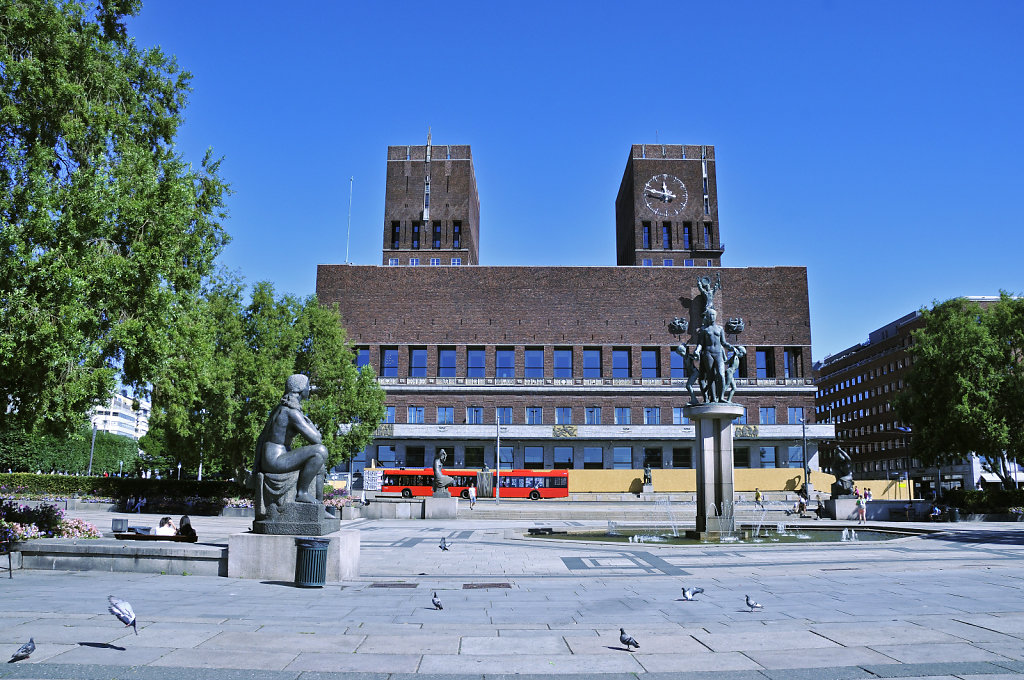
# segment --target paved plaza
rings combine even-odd
[[[298,589],[291,584],[184,575],[20,570],[0,581],[0,652],[11,654],[32,636],[38,648],[29,660],[0,666],[0,678],[163,679],[305,678],[496,678],[508,674],[610,679],[727,678],[986,678],[1024,678],[1024,524],[943,524],[948,532],[878,543],[772,544],[672,547],[649,544],[597,544],[522,538],[523,529],[540,525],[558,528],[605,527],[604,520],[461,519],[449,521],[359,521],[351,525],[362,533],[360,578],[315,589]],[[197,517],[193,519],[202,541],[218,542],[250,525],[248,519]],[[109,593],[132,602],[140,620],[138,637],[105,612]],[[637,639],[641,648],[628,653],[618,641],[620,626]],[[700,586],[706,590],[694,603],[681,600],[682,586]],[[78,513],[107,530],[111,513]],[[747,593],[765,607],[752,613],[743,603]],[[430,603],[435,591],[445,608],[438,612]],[[443,535],[452,547],[447,553],[437,547]]]

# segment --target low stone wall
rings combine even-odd
[[[296,540],[303,537],[288,535],[274,535],[244,533],[231,535],[229,539],[227,575],[233,578],[254,579],[281,581],[294,581],[298,549]],[[360,531],[352,529],[342,529],[318,538],[329,540],[326,569],[326,581],[335,582],[359,577]]]
[[[20,567],[26,569],[184,574],[228,576],[228,551],[226,547],[197,544],[121,541],[114,539],[37,539],[15,544],[14,551],[20,554]]]

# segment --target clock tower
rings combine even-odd
[[[616,228],[617,264],[621,266],[720,266],[724,246],[720,239],[717,205],[714,146],[648,144],[632,146],[616,201]]]

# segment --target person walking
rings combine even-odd
[[[858,496],[856,500],[856,506],[858,518],[858,524],[863,524],[866,520],[866,507],[864,499]]]
[[[471,510],[474,509],[475,504],[477,499],[477,492],[475,484],[471,483],[468,489],[469,501]]]
[[[754,499],[755,505],[759,506],[764,511],[763,499],[762,501],[762,495],[759,488],[755,488]]]

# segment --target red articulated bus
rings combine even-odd
[[[533,500],[568,497],[568,473],[566,469],[550,470],[501,470],[500,473],[491,472],[492,479],[496,479],[500,485],[500,498],[529,498]],[[401,493],[406,499],[415,496],[430,496],[433,492],[433,470],[429,468],[417,469],[384,469],[383,474],[381,492]],[[454,484],[447,489],[453,496],[457,495],[468,499],[468,487],[477,481],[477,471],[460,469],[458,470],[443,470],[445,475],[452,477]],[[478,485],[482,491],[484,485]]]

